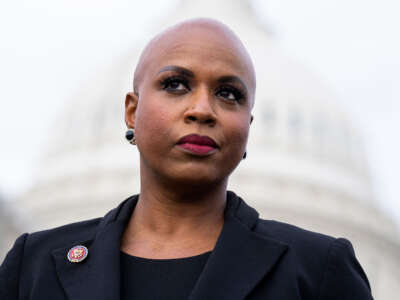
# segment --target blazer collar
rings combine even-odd
[[[258,214],[256,210],[249,206],[232,192],[228,192],[223,229],[212,252],[189,298],[190,300],[207,299],[243,299],[272,268],[287,249],[287,245],[260,235],[254,232],[258,219]],[[68,299],[81,300],[91,299],[108,300],[120,298],[120,242],[122,234],[137,202],[138,194],[127,199],[103,218],[99,225],[94,238],[86,241],[78,241],[73,245],[63,248],[54,250],[52,254],[55,261],[57,273],[67,295]],[[67,253],[69,249],[78,244],[82,244],[89,248],[89,254],[86,260],[80,263],[70,263],[67,259]]]
[[[257,224],[259,214],[255,209],[249,206],[232,192],[228,192],[227,203],[223,228],[215,247],[210,256],[189,298],[191,300],[210,299],[244,299],[262,278],[264,278],[288,248],[286,244],[261,236],[253,231]]]

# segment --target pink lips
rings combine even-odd
[[[206,136],[202,136],[194,134],[192,134],[184,137],[179,140],[177,144],[182,148],[194,154],[202,155],[206,155],[210,153],[217,148],[218,148],[218,146],[214,140]]]

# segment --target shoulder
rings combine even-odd
[[[320,274],[317,276],[321,276],[329,258],[331,248],[335,246],[340,240],[328,235],[323,234],[304,229],[297,226],[278,221],[259,219],[254,230],[257,234],[262,235],[263,237],[271,239],[287,245],[288,247],[286,259],[290,258],[292,266],[302,270],[310,274]]]
[[[311,268],[316,267],[321,268],[329,264],[332,255],[338,255],[344,258],[350,256],[355,256],[351,242],[345,238],[337,238],[324,234],[304,229],[300,227],[282,222],[270,220],[259,219],[254,231],[262,236],[276,240],[287,245],[288,249],[289,255],[293,255],[296,259],[297,264],[301,265],[305,268]]]
[[[103,239],[98,235],[110,233],[106,228],[113,228],[112,237],[119,236],[119,230],[121,226],[114,226],[114,224],[123,224],[130,215],[131,211],[137,200],[136,195],[125,200],[117,207],[110,211],[103,217],[83,221],[69,224],[54,228],[31,233],[25,233],[18,238],[4,260],[0,267],[0,299],[14,299],[25,298],[18,293],[28,294],[32,291],[39,281],[43,280],[46,284],[40,286],[52,286],[54,292],[58,295],[62,290],[58,277],[57,265],[56,260],[60,257],[63,264],[66,261],[68,252],[71,247],[78,245],[89,247],[97,240]],[[61,263],[61,268],[66,267]],[[39,287],[38,292],[43,292]],[[59,299],[59,296],[51,298]]]
[[[89,243],[95,239],[96,235],[100,230],[118,219],[125,222],[130,215],[133,208],[136,204],[139,195],[134,195],[122,201],[116,208],[111,210],[103,217],[95,218],[65,225],[50,229],[39,231],[32,233],[25,233],[18,238],[9,253],[20,253],[20,256],[25,257],[32,257],[36,260],[44,255],[48,255],[50,251],[72,245],[86,242]]]
[[[119,206],[109,211],[105,216],[72,223],[57,227],[32,233],[28,233],[21,236],[19,239],[24,241],[24,247],[25,251],[29,251],[38,254],[54,249],[61,248],[70,245],[92,241],[100,229],[110,223],[113,222],[122,214],[121,218],[128,218],[137,198],[137,194],[126,199],[118,205]],[[121,212],[125,206],[125,211]],[[17,244],[21,245],[22,241]]]
[[[335,295],[335,297],[328,299],[372,299],[370,292],[370,285],[367,277],[356,256],[351,242],[345,238],[337,238],[327,235],[311,231],[286,223],[270,220],[259,219],[254,231],[262,236],[276,240],[287,245],[288,249],[287,258],[290,262],[290,266],[303,274],[308,274],[307,277],[317,283],[320,297],[324,299],[325,296],[330,296]],[[349,294],[348,290],[353,291]]]
[[[72,243],[82,240],[89,240],[95,233],[101,218],[74,223],[55,228],[22,235],[16,240],[13,246],[0,266],[0,299],[15,299],[19,298],[19,292],[21,292],[21,278],[34,278],[41,270],[47,274],[47,280],[50,282],[54,278],[49,274],[54,274],[54,268],[52,262],[52,258],[51,254],[54,249],[64,247]]]
[[[317,250],[326,251],[332,244],[337,238],[324,234],[304,229],[300,227],[290,224],[273,220],[259,219],[257,223],[255,228],[255,232],[259,234],[282,242],[297,250],[306,249],[312,247],[312,249]]]
[[[93,239],[96,233],[96,230],[102,218],[98,218],[94,219],[73,223],[50,229],[29,233],[22,234],[15,242],[13,246],[9,252],[0,268],[0,272],[4,270],[8,264],[18,265],[18,267],[12,267],[16,271],[23,267],[34,267],[42,264],[43,263],[49,263],[51,259],[51,252],[56,249],[65,247],[76,244],[80,244],[84,241],[89,241]]]
[[[75,242],[89,240],[93,239],[96,233],[96,230],[102,218],[93,219],[77,222],[46,230],[36,232],[28,234],[26,234],[25,241],[25,248],[31,251],[44,251],[65,246]]]

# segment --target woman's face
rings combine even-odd
[[[135,128],[137,146],[140,152],[141,166],[141,176],[155,176],[163,181],[191,184],[206,184],[224,182],[241,160],[246,148],[250,124],[252,119],[251,112],[254,94],[254,80],[252,67],[244,56],[240,47],[235,44],[236,40],[217,30],[200,27],[195,27],[190,30],[179,30],[157,40],[147,51],[137,95],[131,93],[126,96],[126,121],[128,126]]]

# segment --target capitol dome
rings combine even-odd
[[[374,295],[380,299],[393,299],[400,282],[400,243],[393,223],[377,209],[362,138],[347,115],[339,106],[332,91],[308,68],[285,54],[257,21],[250,2],[238,0],[203,1],[182,1],[178,7],[150,36],[168,24],[192,17],[213,17],[229,25],[240,37],[248,49],[255,65],[257,77],[257,89],[253,123],[251,127],[248,148],[248,156],[232,175],[229,188],[235,191],[259,211],[264,218],[282,220],[312,230],[336,236],[344,236],[351,240],[358,256],[370,279]],[[101,216],[131,194],[139,192],[138,151],[124,140],[125,125],[123,116],[125,92],[132,90],[132,73],[142,45],[137,45],[135,49],[103,69],[93,78],[85,80],[61,112],[53,129],[46,154],[42,158],[38,172],[36,185],[19,200],[26,216],[26,228],[37,230],[84,219]]]

